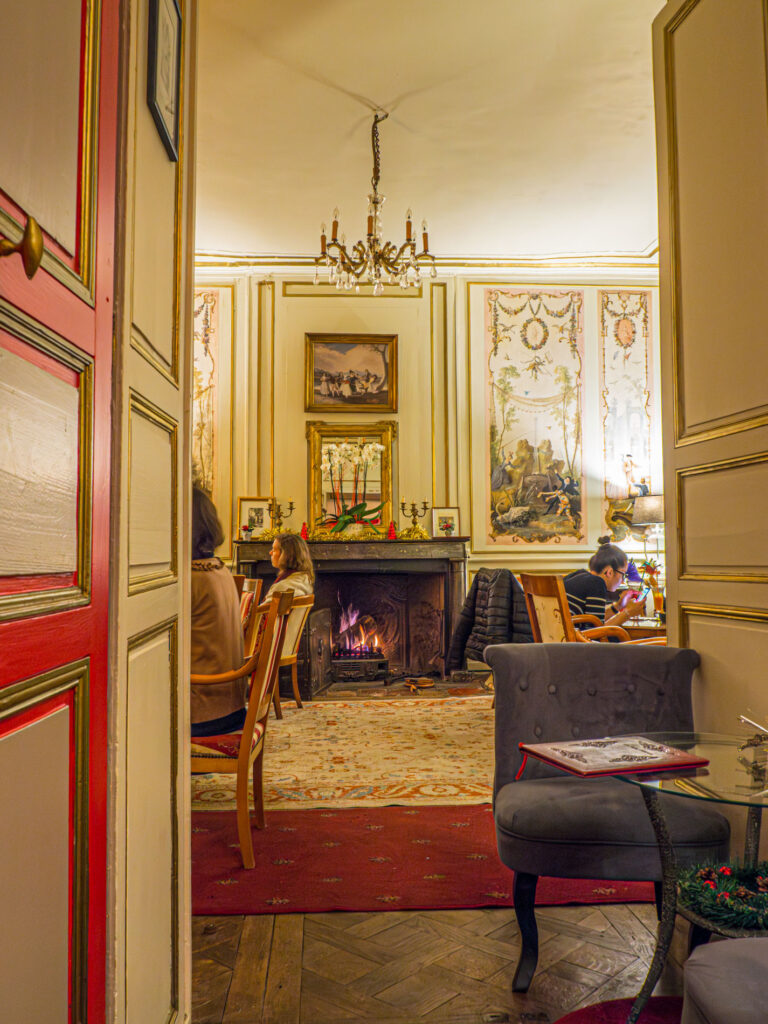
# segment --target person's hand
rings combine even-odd
[[[645,600],[631,600],[633,601],[628,601],[624,608],[630,618],[642,615],[645,611]]]
[[[622,592],[615,606],[618,611],[624,610],[631,601],[636,601],[639,597],[639,591],[631,589],[627,589]]]

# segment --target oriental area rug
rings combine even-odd
[[[490,802],[492,795],[494,752],[492,695],[412,700],[307,701],[301,710],[292,702],[283,702],[283,720],[277,720],[271,715],[266,734],[264,765],[265,810],[290,808],[384,806],[394,803],[412,805],[458,805]],[[235,775],[199,775],[192,779],[192,810],[235,810]]]
[[[555,1024],[625,1024],[633,1003],[633,999],[619,999],[584,1007],[559,1019]],[[643,1024],[680,1024],[682,1009],[682,998],[670,996],[664,997],[652,997],[643,1009],[640,1020]]]
[[[254,830],[255,870],[242,868],[235,821],[234,777],[211,775],[193,776],[192,879],[193,913],[202,915],[465,908],[512,905],[512,875],[498,860],[491,807],[493,768],[493,714],[491,695],[443,699],[309,702],[301,709],[286,701],[283,721],[269,720],[264,768],[266,829]],[[536,900],[540,904],[646,901],[654,897],[650,884],[542,878]]]

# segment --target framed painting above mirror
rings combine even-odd
[[[392,449],[397,425],[391,421],[380,421],[368,424],[309,421],[306,426],[308,445],[309,479],[308,495],[310,520],[313,528],[338,533],[353,522],[366,523],[382,531],[393,518],[392,483]]]
[[[317,334],[307,333],[306,338],[306,387],[305,410],[312,412],[366,412],[379,414],[397,411],[397,336],[378,334]]]

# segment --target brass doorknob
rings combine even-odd
[[[30,280],[34,276],[39,267],[43,253],[43,237],[39,224],[31,215],[28,219],[21,241],[14,243],[7,239],[0,239],[0,257],[9,256],[16,252],[20,253],[26,275]]]

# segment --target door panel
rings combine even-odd
[[[764,511],[768,493],[768,407],[765,384],[768,368],[762,312],[768,290],[765,240],[768,230],[768,4],[765,0],[742,0],[724,5],[720,0],[672,0],[654,22],[654,59],[659,187],[663,432],[667,526],[666,530],[668,631],[671,642],[694,647],[703,657],[695,697],[695,722],[701,730],[734,731],[738,712],[765,715],[760,696],[765,663],[768,620],[768,542]]]
[[[0,498],[3,505],[0,634],[0,743],[24,776],[23,801],[15,798],[11,772],[0,773],[0,795],[10,806],[5,822],[22,813],[28,830],[20,824],[16,840],[27,855],[19,866],[8,848],[0,851],[0,877],[27,894],[27,902],[3,898],[3,931],[6,936],[36,936],[0,958],[0,1003],[7,1018],[54,1024],[104,1021],[107,912],[107,764],[112,355],[119,0],[64,0],[54,9],[42,0],[12,0],[2,25],[16,46],[5,47],[2,118],[7,142],[0,150],[0,234],[17,241],[29,216],[40,217],[46,247],[38,274],[28,281],[17,254],[0,260]],[[9,1014],[15,1000],[43,1000],[39,978],[51,979],[50,1001]],[[50,842],[37,842],[46,820],[51,830]],[[36,980],[20,987],[22,976]]]

